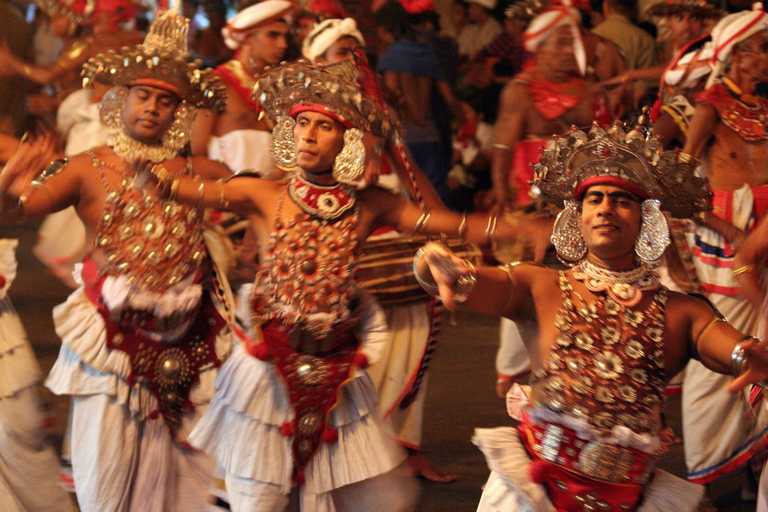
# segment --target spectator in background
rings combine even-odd
[[[457,37],[460,55],[469,59],[473,59],[481,49],[491,42],[495,37],[502,33],[503,29],[501,25],[492,15],[492,11],[496,8],[497,0],[468,0],[467,15],[468,23]]]
[[[604,21],[591,30],[592,32],[614,43],[617,47],[623,58],[627,70],[631,70],[654,67],[657,63],[657,56],[654,38],[647,32],[637,26],[632,21],[636,14],[637,0],[603,0]],[[655,81],[645,81],[634,84],[633,105],[628,106],[629,110],[633,110],[636,103],[652,89],[656,86]]]
[[[464,114],[449,84],[439,58],[428,43],[424,42],[420,30],[413,24],[420,19],[408,13],[400,3],[390,1],[375,13],[377,21],[394,40],[379,59],[378,70],[383,76],[384,83],[396,102],[394,106],[403,124],[405,141],[417,164],[425,173],[443,201],[450,207],[450,199],[446,179],[451,163],[450,141],[444,144],[434,119],[433,97],[438,93],[456,119],[463,120]]]
[[[131,47],[140,42],[140,38],[137,33],[124,30],[122,25],[133,20],[136,14],[136,6],[129,0],[116,0],[109,2],[100,2],[90,5],[84,2],[69,4],[64,0],[44,4],[51,18],[51,25],[56,35],[70,37],[61,54],[54,64],[45,67],[30,64],[14,55],[6,48],[0,47],[0,76],[23,78],[38,85],[53,85],[56,94],[55,101],[47,104],[44,110],[53,111],[68,94],[81,88],[80,72],[83,64],[91,57],[98,53],[111,49],[118,50],[125,45]],[[78,32],[77,26],[81,26],[84,34],[73,37]],[[31,52],[31,40],[28,45]]]
[[[293,8],[293,3],[283,0],[266,0],[246,8],[231,19],[223,31],[226,44],[236,52],[235,57],[216,68],[215,73],[223,80],[227,90],[227,104],[224,112],[217,114],[205,110],[198,112],[193,128],[191,146],[193,154],[205,156],[222,161],[235,171],[251,169],[265,174],[275,169],[274,161],[269,153],[270,134],[272,127],[267,120],[260,118],[261,107],[251,96],[255,82],[267,66],[278,64],[283,58],[287,47],[288,25],[285,17]]]
[[[202,5],[206,17],[209,23],[208,27],[198,32],[194,42],[193,55],[197,58],[202,59],[207,66],[214,67],[232,58],[234,53],[232,49],[228,48],[222,36],[222,29],[226,26],[227,6],[226,2],[222,0],[206,0]]]

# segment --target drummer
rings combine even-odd
[[[545,241],[552,224],[515,225],[481,214],[467,215],[425,209],[375,186],[358,191],[353,185],[363,174],[362,130],[385,136],[390,128],[377,104],[344,78],[355,70],[351,62],[320,68],[303,63],[291,63],[272,69],[260,79],[257,93],[267,112],[277,120],[272,147],[277,163],[298,171],[290,180],[277,182],[237,174],[226,182],[204,182],[167,174],[162,168],[152,167],[157,195],[181,202],[234,211],[250,219],[259,235],[262,266],[257,276],[251,306],[259,342],[237,347],[220,371],[217,392],[206,415],[189,438],[194,447],[216,454],[225,471],[233,510],[254,510],[266,501],[288,505],[291,488],[297,486],[302,502],[333,503],[341,510],[412,510],[415,504],[411,483],[392,472],[406,456],[381,429],[370,406],[376,403],[370,379],[361,369],[375,361],[388,334],[381,314],[353,280],[361,243],[378,226],[392,225],[402,232],[444,234],[482,242],[540,233]],[[276,397],[268,409],[251,406],[248,397],[258,394]],[[234,432],[252,432],[249,436],[230,435]],[[358,451],[359,445],[369,447],[365,454]]]

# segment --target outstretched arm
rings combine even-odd
[[[7,222],[14,222],[24,220],[31,211],[35,210],[29,203],[36,189],[33,184],[36,175],[53,160],[55,153],[55,145],[51,136],[46,136],[39,139],[22,138],[16,152],[8,161],[0,173],[0,220]]]
[[[414,262],[415,275],[426,291],[433,295],[438,295],[449,310],[454,310],[457,303],[463,303],[472,310],[491,316],[501,316],[516,318],[523,316],[523,309],[529,316],[533,311],[529,282],[525,277],[515,273],[509,273],[498,267],[482,267],[476,268],[459,258],[439,243],[429,242],[417,252]]]
[[[768,341],[763,341],[741,333],[715,312],[704,301],[687,297],[683,308],[668,309],[667,313],[670,318],[669,322],[674,322],[674,316],[683,310],[689,318],[689,330],[692,341],[691,354],[711,370],[736,377],[729,387],[732,392],[739,391],[750,384],[754,384],[768,379]]]
[[[760,280],[768,255],[768,222],[764,221],[751,233],[736,254],[734,261],[734,274],[737,278],[741,287],[741,294],[753,302],[756,306],[761,307],[766,298],[766,291]]]

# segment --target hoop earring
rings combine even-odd
[[[560,257],[567,263],[578,263],[586,254],[588,248],[581,232],[580,219],[580,210],[578,204],[575,200],[567,200],[565,203],[565,209],[558,214],[553,230],[553,233],[550,239]]]
[[[348,128],[344,134],[344,145],[341,152],[337,155],[334,162],[332,175],[337,182],[351,184],[355,182],[362,176],[364,171],[365,149],[362,140],[363,135],[362,131],[356,128]]]
[[[270,145],[270,153],[279,168],[291,172],[295,171],[297,166],[296,158],[294,134],[294,130],[296,123],[292,117],[283,114],[277,121],[272,132],[272,137]]]
[[[177,108],[174,114],[174,120],[170,128],[164,132],[161,139],[163,146],[172,151],[179,152],[186,146],[190,139],[191,131],[196,112],[196,109],[190,105],[186,101],[182,101]]]
[[[661,211],[659,201],[652,199],[645,199],[641,205],[642,211],[642,223],[640,232],[635,243],[635,251],[638,257],[646,264],[652,264],[658,261],[663,255],[666,248],[670,243],[670,238],[669,229],[666,218]]]

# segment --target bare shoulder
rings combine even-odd
[[[516,77],[509,81],[502,91],[502,104],[509,108],[516,110],[519,110],[521,105],[530,103],[531,99],[529,88],[529,81],[517,74]]]
[[[669,290],[668,297],[666,305],[667,317],[672,318],[682,317],[692,320],[698,318],[705,317],[712,317],[717,309],[702,295],[694,294],[690,294]]]
[[[538,290],[544,292],[557,286],[558,277],[560,272],[535,262],[516,262],[513,264],[501,265],[510,275],[518,286],[523,285],[530,289],[533,294]]]
[[[386,189],[378,186],[372,185],[358,191],[357,196],[359,203],[364,207],[369,209],[378,210],[392,205],[398,202],[401,196],[397,195]]]
[[[233,174],[231,170],[227,165],[203,156],[192,156],[192,163],[194,172],[204,178],[213,179],[225,178]]]

